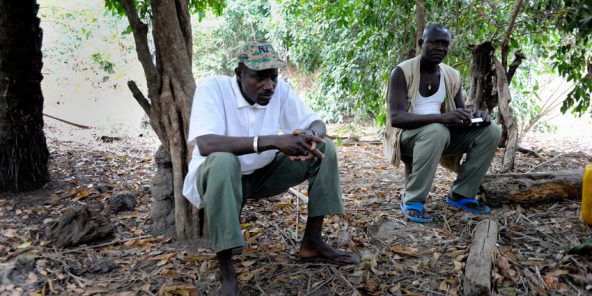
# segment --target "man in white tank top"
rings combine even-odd
[[[429,222],[434,219],[424,211],[424,205],[430,191],[437,166],[443,156],[449,156],[467,154],[466,159],[458,171],[458,175],[446,197],[446,202],[454,207],[477,214],[487,214],[491,209],[474,198],[491,162],[499,142],[501,131],[499,126],[491,123],[487,113],[479,110],[473,113],[465,108],[460,86],[460,74],[454,69],[441,63],[447,54],[451,39],[450,31],[441,25],[430,25],[424,31],[419,43],[421,55],[400,64],[391,71],[387,97],[389,104],[389,114],[385,152],[389,151],[391,162],[397,166],[400,159],[412,166],[400,204],[403,215],[409,220],[416,222]],[[480,118],[481,124],[472,124],[472,118]]]

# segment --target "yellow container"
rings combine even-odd
[[[586,224],[592,225],[592,164],[588,164],[585,168],[583,177],[582,188],[582,195],[581,214],[581,218]]]

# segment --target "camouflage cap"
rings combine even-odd
[[[243,63],[249,68],[253,70],[258,71],[277,68],[282,68],[286,66],[285,62],[279,59],[278,55],[271,44],[267,43],[249,42],[242,47],[238,55],[238,61]]]

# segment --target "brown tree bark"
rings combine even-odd
[[[579,200],[581,196],[583,169],[550,172],[524,173],[515,173],[492,175],[487,175],[484,180],[481,186],[485,194],[488,203],[493,205],[518,203],[523,204],[545,202],[561,199]]]
[[[518,138],[518,127],[509,106],[511,99],[511,95],[509,91],[509,83],[504,69],[499,60],[494,55],[493,59],[496,67],[497,84],[497,88],[499,100],[499,113],[502,118],[508,133],[508,141],[507,141],[503,159],[501,172],[505,173],[513,171],[515,158],[519,139]]]
[[[149,102],[132,80],[128,84],[135,98],[147,113],[150,119],[150,123],[161,141],[163,146],[170,156],[172,164],[174,201],[175,232],[178,240],[192,240],[199,237],[198,232],[199,219],[198,212],[182,195],[183,182],[191,152],[191,148],[186,142],[192,97],[195,87],[195,81],[192,74],[192,41],[190,17],[187,0],[161,1],[152,1],[152,30],[156,51],[156,64],[153,64],[147,40],[148,26],[139,19],[133,0],[122,0],[123,5],[134,35],[138,57],[144,69],[147,81]]]
[[[418,42],[422,37],[423,32],[425,25],[425,4],[423,0],[416,0],[416,22],[415,43],[415,54],[417,57],[420,53],[421,49],[419,46]]]
[[[42,112],[44,99],[41,88],[42,73],[42,32],[37,14],[39,6],[34,0],[15,1],[11,0],[0,0],[0,191],[26,191],[36,189],[46,184],[49,178],[48,167],[48,150],[44,133]]]
[[[474,111],[477,110],[485,110],[490,111],[497,105],[498,101],[497,95],[493,95],[493,76],[495,75],[495,71],[493,70],[491,57],[495,50],[495,48],[491,42],[486,41],[471,48],[472,54],[472,60],[470,78],[471,81],[469,94],[467,100],[467,107]]]
[[[501,44],[501,52],[502,56],[501,63],[501,67],[504,71],[506,73],[508,85],[510,83],[517,68],[521,63],[524,57],[520,51],[514,53],[516,57],[509,69],[507,65],[508,63],[508,59],[509,45],[514,26],[516,22],[517,17],[522,8],[523,0],[517,0],[511,17],[505,32],[505,36]],[[502,135],[500,141],[500,147],[505,147],[511,137],[509,133],[508,126],[504,121],[504,117],[500,116],[499,120],[498,120],[502,127]]]

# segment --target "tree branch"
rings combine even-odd
[[[151,107],[150,103],[139,89],[136,84],[133,80],[129,80],[127,84],[134,97],[139,104],[149,117],[151,113],[150,114]]]
[[[508,71],[507,77],[508,81],[508,83],[511,83],[513,77],[517,69],[521,64],[524,59],[526,59],[526,56],[519,50],[514,52],[515,59],[514,60],[510,65]]]
[[[160,81],[158,73],[154,65],[148,44],[147,36],[148,32],[148,25],[144,23],[140,20],[133,0],[122,0],[122,3],[132,30],[135,42],[137,55],[139,60],[142,65],[146,78],[148,89],[148,97],[153,98],[160,86]]]
[[[520,12],[523,1],[524,0],[517,0],[514,9],[510,22],[506,31],[505,37],[502,43],[501,50],[502,48],[502,65],[504,70],[508,69],[507,68],[507,58],[509,47],[510,38],[512,33],[513,28],[518,14]]]
[[[54,119],[67,124],[83,129],[89,129],[92,127],[88,126],[79,124],[69,121],[56,117],[49,115],[45,113],[42,114],[45,116]]]

